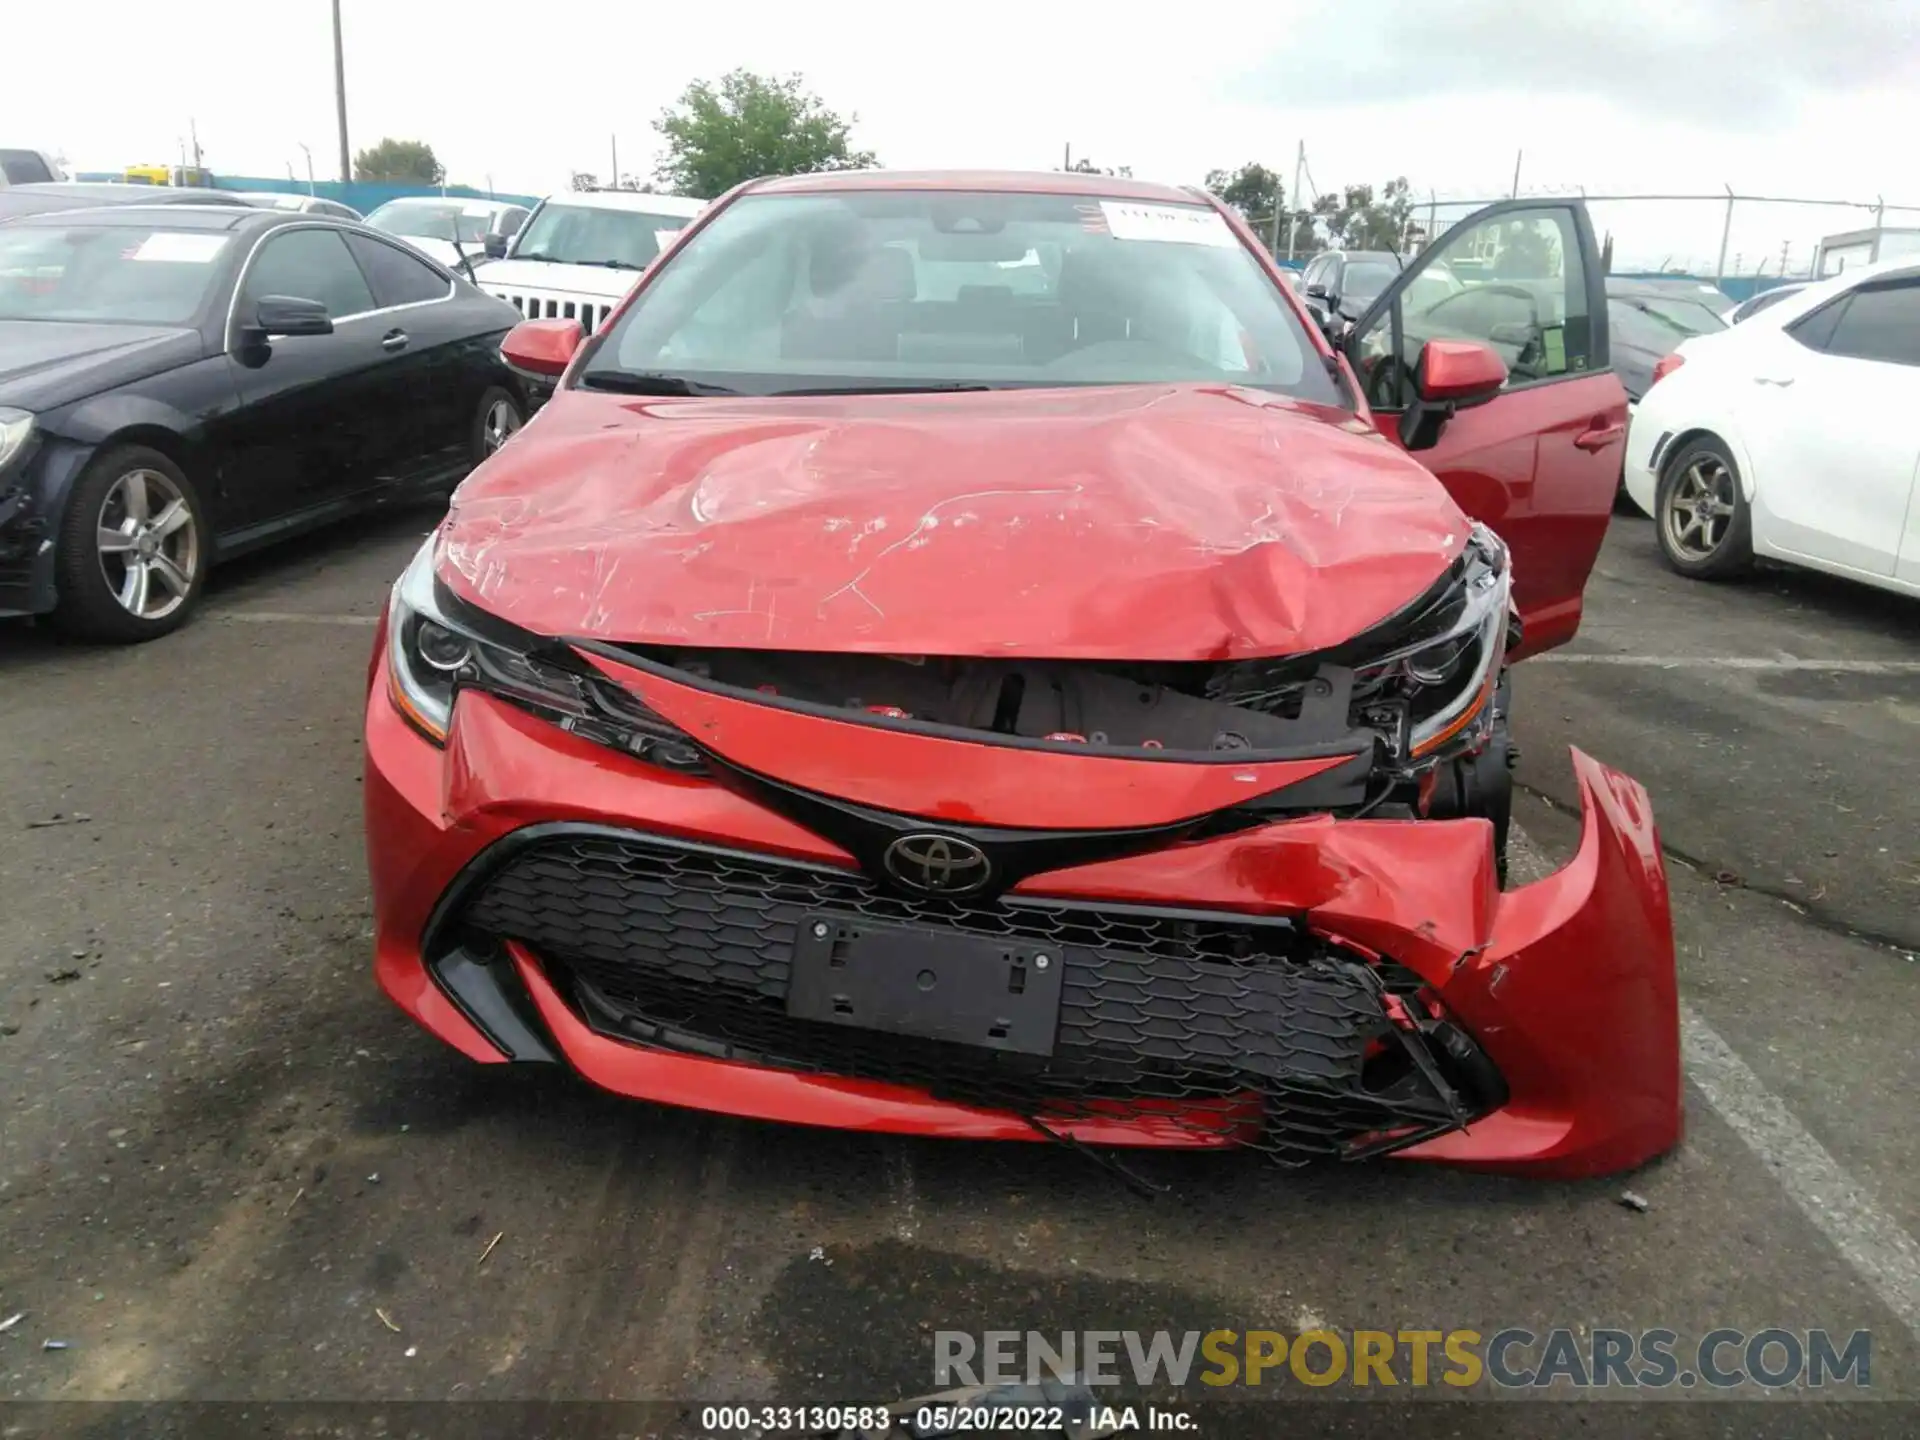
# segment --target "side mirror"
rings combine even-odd
[[[1414,374],[1415,397],[1402,414],[1398,431],[1401,444],[1410,452],[1431,448],[1456,410],[1483,404],[1495,397],[1506,383],[1508,373],[1505,364],[1495,352],[1483,345],[1465,341],[1431,340],[1422,347]]]
[[[1506,365],[1493,350],[1479,343],[1432,339],[1421,348],[1415,379],[1417,395],[1424,402],[1450,402],[1457,407],[1484,403],[1498,393],[1508,380]]]
[[[501,346],[502,356],[511,368],[537,380],[551,380],[563,374],[583,342],[583,326],[576,320],[543,319],[523,321],[510,330]]]
[[[268,295],[258,301],[252,328],[262,340],[277,336],[321,336],[333,333],[334,326],[325,303],[309,299],[288,296]]]
[[[501,259],[506,257],[509,241],[507,235],[496,233],[490,233],[484,237],[484,254],[491,259]]]
[[[1325,300],[1329,299],[1329,289],[1323,282],[1317,282],[1307,286],[1305,292],[1307,296],[1316,299]]]

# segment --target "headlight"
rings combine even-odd
[[[23,451],[34,429],[34,416],[29,412],[0,406],[0,469],[4,469],[15,457]]]
[[[1411,619],[1385,652],[1362,657],[1355,666],[1355,707],[1364,721],[1388,734],[1392,763],[1412,774],[1436,761],[1483,742],[1493,723],[1493,699],[1505,655],[1511,613],[1509,560],[1505,545],[1489,530],[1477,524],[1471,534],[1459,580],[1424,612]]]
[[[434,540],[430,536],[394,586],[388,611],[387,693],[398,712],[429,741],[443,745],[450,727],[456,696],[462,688],[475,688],[510,702],[572,733],[665,767],[686,772],[704,771],[706,760],[686,735],[622,688],[605,679],[563,645],[529,636],[518,642],[480,633],[481,627],[454,614],[436,596],[433,566]]]

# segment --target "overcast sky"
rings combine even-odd
[[[1258,158],[1290,177],[1299,141],[1318,189],[1405,174],[1423,196],[1505,195],[1521,149],[1521,187],[1610,193],[1739,192],[1920,203],[1910,145],[1920,130],[1920,4],[1912,0],[1450,0],[1211,0],[1207,5],[1022,3],[644,3],[640,0],[344,0],[350,138],[356,149],[385,135],[429,140],[456,181],[535,194],[564,186],[573,168],[606,173],[615,134],[623,171],[651,171],[655,117],[690,81],[740,67],[801,74],[833,108],[857,114],[856,140],[890,166],[1054,168],[1064,150],[1175,182]],[[77,171],[174,162],[192,117],[209,167],[226,174],[305,175],[304,141],[323,180],[338,172],[328,0],[172,0],[150,9],[85,0],[34,6],[20,0],[1,25],[0,143],[55,148]],[[1719,239],[1719,205],[1601,208],[1595,218],[1636,255],[1712,263]],[[1730,249],[1752,266],[1788,239],[1802,261],[1818,234],[1870,223],[1870,212],[1740,206]],[[1920,211],[1887,222],[1920,225]]]

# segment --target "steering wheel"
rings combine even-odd
[[[1499,295],[1523,300],[1528,308],[1530,325],[1537,330],[1540,326],[1539,298],[1532,292],[1519,285],[1498,283],[1477,286],[1450,294],[1422,312],[1425,316],[1432,316],[1457,300],[1471,296],[1488,295]]]

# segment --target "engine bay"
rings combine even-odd
[[[700,679],[810,705],[1026,739],[1192,753],[1274,750],[1337,737],[1347,729],[1344,707],[1336,718],[1304,703],[1310,698],[1329,700],[1350,685],[1350,672],[1325,677],[1310,663],[1303,674],[1252,698],[1221,691],[1219,671],[1236,668],[1178,664],[1121,666],[1080,662],[730,650],[674,652],[665,662]],[[1246,698],[1266,700],[1266,705],[1241,703]]]

